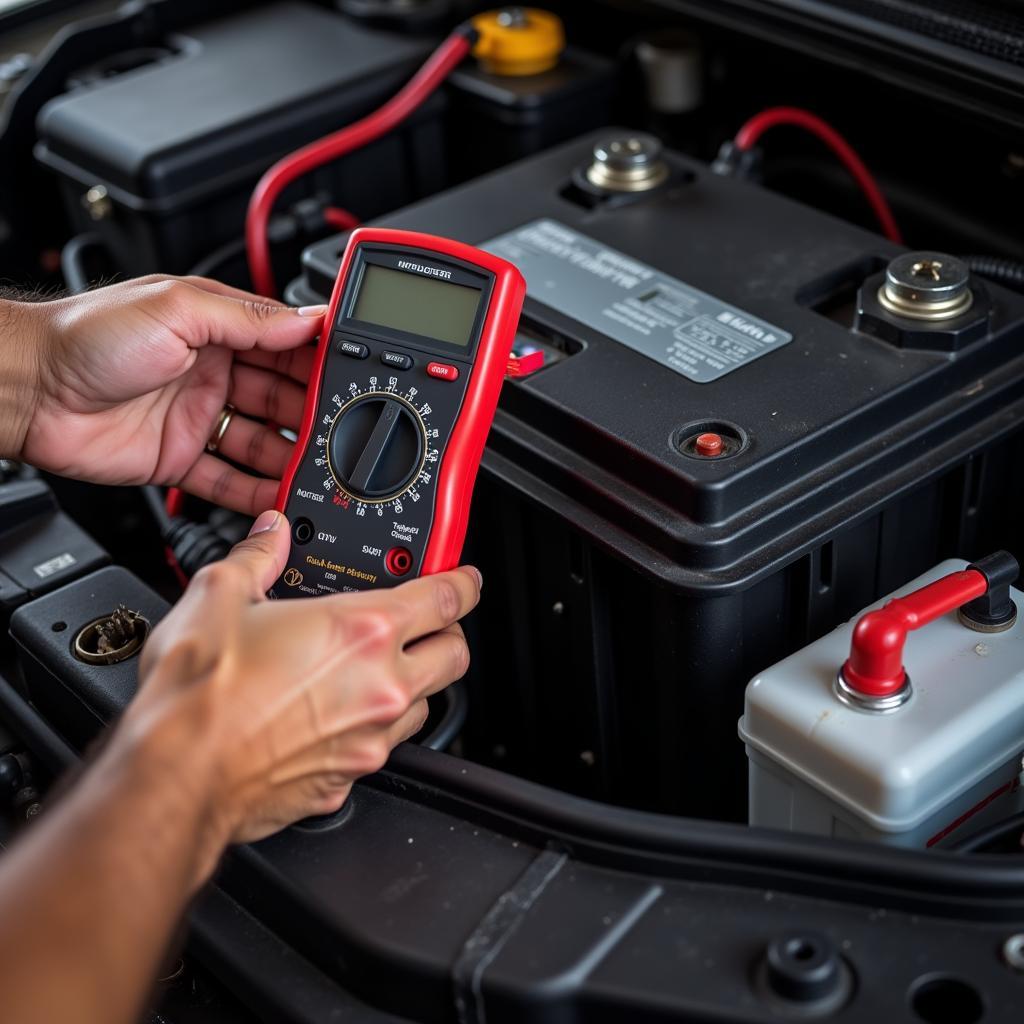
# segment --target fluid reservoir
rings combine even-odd
[[[540,9],[512,6],[477,15],[472,22],[480,36],[473,50],[484,71],[497,75],[515,77],[538,74],[555,67],[565,46],[564,32],[561,20],[554,14]]]
[[[475,60],[466,62],[452,73],[447,90],[453,104],[451,124],[464,127],[450,136],[453,176],[464,180],[512,162],[607,122],[610,114],[615,76],[615,62],[567,43],[561,19],[548,11],[527,7],[507,7],[477,15],[472,22],[481,36],[473,50]]]

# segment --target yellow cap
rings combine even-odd
[[[555,66],[566,43],[562,22],[555,14],[535,8],[507,7],[475,16],[471,21],[480,36],[473,50],[485,71],[501,76],[522,76],[536,74]]]

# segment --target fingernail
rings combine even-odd
[[[468,566],[471,570],[476,576],[479,590],[482,590],[483,583],[483,579],[482,574],[479,569],[474,566]]]
[[[312,305],[300,307],[296,309],[297,315],[301,317],[312,318],[322,317],[326,314],[328,307],[324,304]]]
[[[277,529],[282,518],[281,514],[274,510],[269,510],[260,514],[253,524],[249,532],[249,536],[251,537],[261,533],[271,531]]]

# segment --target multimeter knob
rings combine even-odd
[[[408,403],[391,397],[371,396],[354,402],[342,410],[334,421],[328,443],[328,456],[332,472],[337,482],[346,493],[359,500],[386,501],[398,495],[413,483],[422,465],[425,447],[424,431],[419,416]]]

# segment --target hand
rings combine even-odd
[[[217,504],[253,515],[272,504],[292,447],[277,431],[258,420],[298,429],[314,352],[308,344],[319,332],[325,307],[296,310],[206,279],[154,276],[104,287],[69,299],[19,306],[34,330],[38,384],[20,455],[26,462],[58,474],[100,483],[175,485]],[[248,474],[204,449],[226,402],[237,409],[217,453],[255,471]]]
[[[208,876],[226,843],[257,840],[302,817],[334,812],[342,806],[356,778],[382,768],[392,748],[418,731],[427,717],[426,698],[464,675],[470,656],[458,621],[478,603],[480,574],[470,567],[411,581],[394,589],[300,600],[268,601],[263,595],[286,565],[290,533],[285,516],[270,511],[259,517],[249,538],[237,546],[228,558],[199,572],[180,601],[147,641],[140,666],[141,690],[119,725],[115,740],[165,762],[168,771],[177,772],[206,811],[199,880]]]

